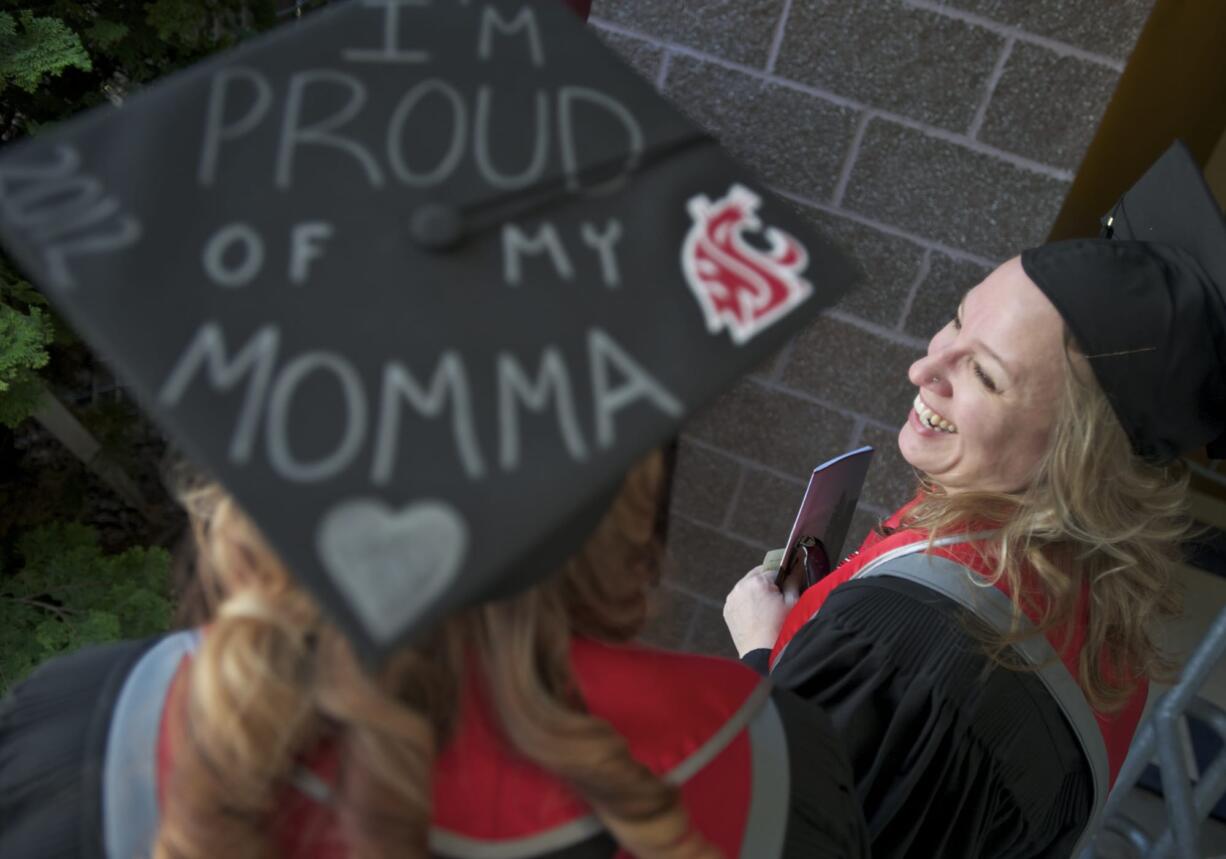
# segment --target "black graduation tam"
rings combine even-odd
[[[102,109],[0,153],[0,240],[85,337],[116,366],[175,440],[232,491],[291,567],[369,657],[381,656],[457,607],[527,586],[579,546],[631,462],[672,435],[686,416],[768,355],[851,283],[851,265],[601,43],[563,3],[364,1],[329,8],[177,75],[115,109]]]
[[[1118,202],[1104,220],[1104,238],[1058,242],[1025,251],[1020,257],[1025,271],[1058,309],[1087,358],[1138,454],[1158,464],[1207,445],[1211,456],[1222,459],[1226,451],[1226,222],[1195,161],[1182,142],[1176,142]]]

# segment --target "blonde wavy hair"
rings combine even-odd
[[[994,568],[992,582],[1006,582],[1014,607],[1015,631],[990,643],[995,657],[1006,660],[1008,644],[1026,637],[1017,630],[1029,589],[1040,586],[1043,598],[1028,600],[1037,617],[1036,632],[1066,629],[1074,621],[1083,587],[1089,586],[1088,627],[1079,662],[1079,680],[1092,706],[1104,714],[1119,709],[1135,691],[1138,677],[1167,678],[1173,666],[1156,639],[1158,623],[1179,614],[1182,599],[1175,582],[1181,544],[1193,531],[1186,504],[1188,470],[1181,461],[1155,466],[1133,453],[1131,443],[1086,360],[1065,331],[1065,378],[1048,447],[1026,489],[1015,492],[946,492],[937,481],[921,474],[921,500],[905,517],[904,526],[927,530],[931,540],[970,528],[996,528],[995,535],[979,544]]]
[[[400,650],[376,675],[363,670],[345,638],[322,617],[315,601],[299,588],[238,506],[215,485],[192,490],[184,498],[194,533],[198,573],[212,602],[212,621],[187,675],[173,738],[175,753],[154,853],[155,859],[237,859],[274,856],[276,806],[302,756],[324,739],[334,742],[341,764],[332,802],[351,857],[427,857],[434,760],[455,729],[460,691],[467,670],[477,670],[509,744],[524,757],[573,787],[624,849],[639,857],[706,859],[719,853],[693,830],[676,788],[663,782],[630,755],[626,741],[607,722],[587,712],[569,665],[570,639],[577,635],[608,642],[627,642],[642,629],[658,571],[653,515],[665,465],[658,453],[632,469],[611,508],[584,546],[548,581],[509,599],[481,604],[451,616],[417,646]]]

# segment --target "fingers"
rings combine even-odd
[[[801,590],[798,576],[789,576],[783,583],[782,593],[785,604],[789,606],[795,605],[799,599]]]
[[[725,598],[725,615],[741,606],[747,605],[777,603],[789,608],[794,605],[799,596],[798,590],[789,589],[786,583],[783,592],[775,584],[775,571],[758,566],[752,569],[734,585]]]
[[[795,602],[799,595],[799,585],[796,581],[797,577],[790,575],[785,582],[782,592],[774,583],[778,571],[767,569],[760,565],[749,570],[732,588],[732,593],[749,587],[757,591],[766,591],[782,595],[789,605]]]
[[[732,588],[727,597],[723,609],[723,617],[738,654],[773,646],[790,608],[790,603],[786,602],[784,594],[774,585],[775,571],[760,566],[752,569]]]

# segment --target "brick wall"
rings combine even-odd
[[[897,452],[895,438],[915,392],[904,374],[934,331],[946,322],[960,294],[996,264],[1044,237],[1154,0],[595,0],[591,21],[608,43],[859,260],[865,284],[685,427],[680,443],[669,517],[670,564],[657,617],[647,637],[660,645],[731,654],[721,617],[722,598],[738,577],[784,540],[810,468],[827,457],[864,443],[879,450],[849,541],[858,541],[873,523],[911,496],[915,478]]]

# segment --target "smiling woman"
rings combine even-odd
[[[910,366],[909,379],[919,388],[913,409],[899,436],[899,449],[909,463],[951,491],[969,489],[1010,491],[1029,484],[1037,463],[1047,446],[1065,369],[1062,336],[1064,328],[1058,311],[1026,276],[1018,256],[993,271],[986,280],[968,292],[955,317],[930,342],[927,355]]]
[[[1003,263],[969,292],[908,373],[918,391],[898,437],[899,450],[921,479],[916,497],[882,524],[852,557],[798,597],[782,594],[757,567],[729,593],[724,616],[744,661],[828,710],[847,745],[877,856],[1015,857],[1076,855],[1121,766],[1146,703],[1149,680],[1170,670],[1154,639],[1156,625],[1179,609],[1174,575],[1189,524],[1183,508],[1187,474],[1177,454],[1207,445],[1212,456],[1226,456],[1226,224],[1187,153],[1176,146],[1118,204],[1104,238],[1042,246]]]

